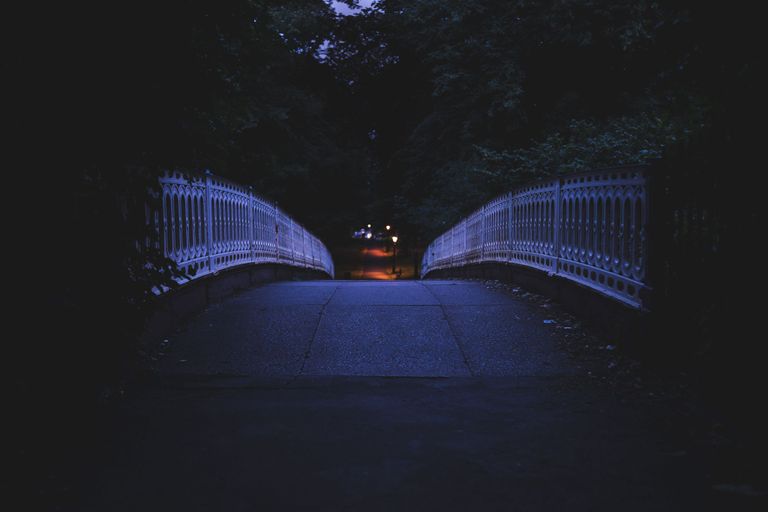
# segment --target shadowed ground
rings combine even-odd
[[[86,462],[73,510],[220,510],[224,511],[277,510],[729,510],[754,504],[748,499],[714,490],[709,462],[687,449],[684,436],[669,424],[666,407],[648,403],[624,404],[609,390],[588,379],[584,370],[559,349],[553,329],[542,312],[521,299],[474,282],[445,281],[407,282],[282,282],[256,288],[209,309],[169,342],[157,376],[101,425],[98,455]]]

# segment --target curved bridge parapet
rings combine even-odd
[[[332,278],[334,274],[334,265],[329,251],[321,241],[271,202],[255,194],[248,188],[210,174],[200,175],[176,172],[168,172],[159,178],[159,191],[155,207],[149,207],[147,218],[155,233],[155,243],[165,256],[174,261],[193,280],[222,270],[247,264],[278,264],[324,272]]]
[[[536,269],[578,283],[632,307],[641,309],[648,287],[646,278],[647,256],[647,230],[649,215],[648,166],[635,166],[600,170],[561,177],[528,185],[493,200],[462,220],[431,243],[424,253],[421,270],[422,279],[433,271],[483,263],[508,263]]]

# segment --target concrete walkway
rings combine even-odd
[[[172,349],[163,363],[164,374],[222,375],[295,379],[308,376],[441,377],[552,375],[571,371],[553,345],[551,333],[536,311],[500,292],[492,292],[479,283],[406,281],[383,283],[372,281],[318,281],[274,284],[255,289],[214,307],[198,318],[183,335],[171,341]]]
[[[215,306],[196,318],[183,333],[169,340],[157,380],[131,399],[104,425],[97,457],[86,464],[76,510],[208,511],[319,510],[337,511],[468,510],[707,510],[740,505],[712,489],[706,466],[688,452],[684,439],[670,429],[663,413],[646,405],[622,404],[609,389],[595,385],[578,365],[559,350],[553,327],[539,309],[502,291],[492,290],[477,282],[324,282],[279,283],[256,288]]]

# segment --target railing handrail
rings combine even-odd
[[[427,247],[422,260],[421,277],[435,270],[486,262],[509,263],[535,268],[579,283],[633,307],[642,308],[644,291],[648,287],[646,282],[647,252],[646,230],[648,223],[648,165],[628,165],[557,176],[525,184],[495,198],[474,211],[438,237]],[[457,233],[464,241],[455,242]]]
[[[168,171],[158,178],[159,190],[159,204],[148,210],[147,223],[155,229],[155,245],[167,257],[174,261],[190,280],[215,273],[224,269],[246,264],[276,263],[322,271],[334,277],[334,266],[330,252],[320,240],[271,201],[260,195],[255,194],[251,188],[217,176],[207,171],[203,173]]]

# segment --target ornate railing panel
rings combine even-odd
[[[333,261],[329,252],[322,242],[272,203],[256,195],[249,189],[212,175],[201,176],[178,173],[167,173],[159,179],[159,204],[148,212],[148,222],[154,224],[158,248],[192,279],[234,266],[251,263],[277,263],[323,271],[332,277],[334,273]]]
[[[646,277],[648,205],[647,171],[645,167],[625,167],[567,176],[527,186],[495,199],[467,217],[432,242],[423,255],[421,277],[431,271],[483,262],[507,262],[531,267],[575,281],[635,307],[643,307],[641,292],[647,288]]]

